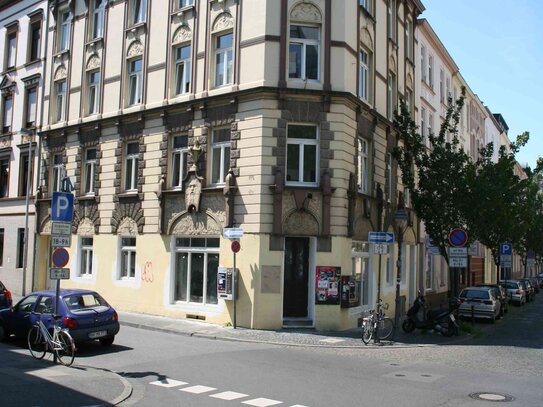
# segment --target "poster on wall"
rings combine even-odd
[[[358,274],[357,276],[341,276],[341,308],[348,308],[355,307],[360,305],[360,290],[361,282]]]
[[[340,285],[341,269],[340,267],[324,266],[316,266],[316,304],[340,304]]]

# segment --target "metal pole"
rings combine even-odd
[[[237,279],[236,258],[236,252],[234,252],[233,255],[233,265],[234,269],[233,274],[233,314],[234,312],[233,319],[233,327],[235,330],[237,325],[236,322],[236,312],[237,292]]]
[[[398,226],[398,248],[397,271],[396,288],[395,307],[396,305],[395,314],[395,324],[394,328],[398,333],[398,328],[400,317],[400,294],[401,272],[401,260],[402,252],[403,232],[402,228]]]
[[[25,296],[26,294],[26,276],[27,272],[28,252],[28,245],[29,241],[28,237],[29,231],[28,225],[29,221],[29,198],[31,191],[32,175],[31,175],[33,167],[32,162],[32,134],[26,129],[21,129],[21,132],[29,137],[28,145],[29,145],[27,177],[27,183],[25,205],[25,213],[24,246],[23,261],[22,284],[22,295]]]
[[[378,316],[380,308],[381,300],[381,272],[382,260],[382,256],[383,255],[379,254],[378,267],[378,290],[377,307],[376,312],[377,310],[377,316]],[[379,323],[377,323],[376,326],[375,332],[374,343],[380,343],[379,334]]]
[[[60,287],[60,279],[57,279],[56,283],[56,287],[55,306],[55,312],[53,318],[55,318],[58,314],[59,316],[59,307]],[[57,357],[56,352],[53,352],[53,361],[56,365],[57,361]],[[54,322],[55,324],[55,319]]]

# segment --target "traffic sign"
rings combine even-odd
[[[460,228],[456,228],[451,231],[449,235],[449,241],[452,246],[456,247],[460,247],[464,246],[467,242],[468,240],[468,236],[465,230],[464,230]]]
[[[468,250],[467,247],[450,247],[449,250],[449,257],[467,257]]]
[[[60,222],[56,221],[52,223],[51,235],[62,236],[66,236],[71,235],[71,223],[67,222]]]
[[[68,268],[50,268],[49,271],[49,278],[53,280],[68,279],[70,278],[70,269]]]
[[[512,251],[513,251],[511,243],[500,243],[500,256],[503,255],[512,255]]]
[[[57,221],[66,222],[72,222],[73,218],[73,210],[74,206],[73,201],[73,194],[69,193],[61,192],[53,192],[52,201],[51,214],[51,218],[53,222]]]
[[[467,261],[468,247],[449,247],[449,267],[458,267],[460,268],[467,267]]]
[[[385,243],[390,244],[394,243],[394,233],[390,232],[369,232],[368,235],[368,241],[371,243]]]
[[[71,245],[71,234],[69,235],[52,235],[51,238],[51,245],[54,247],[70,247]]]
[[[388,252],[388,244],[384,244],[380,243],[374,245],[374,254],[387,254]]]
[[[467,257],[450,257],[449,260],[449,267],[453,268],[463,268],[467,267]]]
[[[240,238],[244,235],[244,230],[241,228],[224,228],[223,230],[223,234],[224,238],[235,239]]]
[[[69,260],[69,255],[68,251],[64,248],[61,247],[54,250],[52,256],[52,261],[54,266],[57,267],[61,268],[67,265],[67,264]]]
[[[238,253],[240,250],[241,246],[239,241],[233,241],[231,244],[231,249],[233,253]]]

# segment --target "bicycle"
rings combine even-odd
[[[59,321],[63,317],[55,314],[53,331],[52,335],[40,318],[28,333],[27,340],[29,349],[32,356],[39,360],[43,358],[48,350],[55,354],[60,363],[66,366],[71,366],[75,357],[75,344],[67,329],[59,327]]]
[[[376,343],[380,340],[384,340],[389,338],[392,335],[394,327],[393,321],[389,318],[384,316],[383,308],[388,309],[388,303],[384,307],[380,299],[377,303],[377,313],[374,309],[369,311],[369,316],[363,318],[362,329],[362,340],[367,346],[373,337]]]

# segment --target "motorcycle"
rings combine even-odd
[[[420,292],[417,298],[407,312],[407,317],[402,325],[402,329],[407,333],[412,333],[415,329],[428,330],[433,330],[439,332],[444,336],[450,337],[458,333],[459,327],[453,314],[455,310],[459,308],[461,301],[457,298],[451,298],[449,302],[449,309],[429,310],[426,309],[426,300]]]

